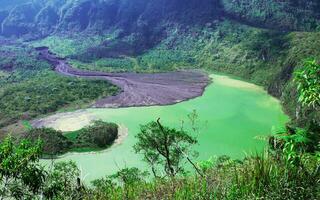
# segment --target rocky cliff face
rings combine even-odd
[[[47,1],[41,0],[3,0],[0,4],[2,9],[0,12],[1,34],[5,36],[21,36],[28,35],[40,37],[59,32],[68,32],[70,33],[82,31],[97,32],[107,31],[113,28],[121,29],[125,33],[147,31],[164,28],[160,24],[174,23],[191,26],[208,23],[215,19],[223,17],[232,18],[251,25],[280,30],[311,30],[317,28],[320,19],[319,14],[320,3],[316,0],[312,0],[307,2],[300,0],[285,0],[281,1],[275,0],[77,0],[51,0]]]
[[[163,22],[197,24],[206,22],[220,16],[219,10],[219,5],[216,0],[203,0],[199,2],[198,0],[100,0],[92,0],[68,1],[52,0],[45,2],[39,1],[21,1],[17,2],[15,7],[9,7],[0,13],[1,34],[5,36],[20,36],[29,34],[39,36],[45,36],[57,32],[61,33],[66,32],[70,33],[82,31],[96,32],[107,31],[113,28],[121,29],[125,33],[147,31],[153,29]]]

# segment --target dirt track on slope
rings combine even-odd
[[[66,60],[58,57],[54,54],[50,52],[48,48],[44,47],[39,47],[37,50],[41,58],[46,60],[53,65],[53,69],[62,75],[89,78],[95,78],[104,79],[121,88],[123,90],[118,95],[109,97],[96,101],[92,107],[100,108],[113,107],[151,106],[154,105],[168,105],[173,104],[197,97],[202,95],[206,86],[209,84],[210,80],[206,74],[198,71],[183,71],[163,73],[146,74],[134,73],[108,73],[93,71],[88,71],[76,69],[71,67]]]

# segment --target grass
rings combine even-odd
[[[86,199],[92,198],[101,199],[175,199],[179,200],[184,199],[241,199],[245,200],[256,199],[266,199],[270,200],[277,199],[319,199],[320,195],[320,188],[318,184],[320,180],[319,172],[317,174],[317,169],[320,163],[314,157],[307,155],[302,156],[300,160],[307,160],[309,164],[293,165],[289,165],[281,155],[275,155],[271,152],[267,152],[262,155],[248,157],[242,161],[236,161],[224,158],[218,160],[209,168],[205,172],[205,177],[191,176],[162,179],[156,179],[150,182],[142,181],[123,185],[121,184],[106,184],[108,179],[101,179],[100,184],[96,184],[95,188],[91,189]]]
[[[71,141],[74,142],[75,141],[77,136],[78,136],[79,132],[80,131],[72,131],[70,132],[65,132],[64,135],[66,137]]]
[[[52,71],[49,64],[42,60],[37,59],[37,54],[33,48],[29,47],[23,47],[19,45],[11,46],[0,46],[0,69],[10,67],[10,72],[8,72],[8,77],[0,77],[0,127],[4,127],[22,120],[28,120],[61,110],[82,108],[92,103],[96,99],[116,94],[119,89],[105,81],[96,79],[90,80],[78,78],[66,77],[59,75]]]
[[[78,37],[64,36],[51,36],[44,38],[44,39],[32,42],[30,44],[35,47],[45,46],[49,47],[51,51],[62,57],[66,57],[83,53],[84,52],[89,48],[92,47],[97,46],[106,41],[112,40],[115,36],[114,34],[94,35],[86,36],[88,35],[82,35],[80,34],[76,36]]]
[[[135,71],[135,64],[134,59],[128,58],[102,58],[96,60],[92,62],[85,63],[78,60],[72,59],[68,60],[73,67],[86,70],[90,70],[94,71],[94,70],[98,71],[107,72],[118,72]]]
[[[100,151],[105,150],[105,148],[101,148],[89,147],[81,147],[77,148],[73,148],[69,150],[69,152],[84,153],[92,152],[96,152]]]
[[[22,120],[22,122],[21,122],[24,128],[24,129],[29,130],[31,130],[33,128],[31,123],[30,122],[26,120]]]

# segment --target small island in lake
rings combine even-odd
[[[38,128],[32,129],[24,133],[22,138],[25,138],[34,141],[40,139],[43,141],[43,145],[44,157],[49,157],[61,155],[68,152],[87,152],[104,150],[112,145],[118,137],[118,125],[114,123],[105,122],[100,120],[99,121],[95,121],[91,124],[79,130],[75,131],[68,132],[64,132],[50,128]]]

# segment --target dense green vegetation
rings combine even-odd
[[[187,156],[190,152],[191,146],[197,143],[196,138],[190,135],[182,130],[170,129],[169,127],[165,127],[160,123],[160,119],[158,119],[157,122],[151,122],[145,125],[141,125],[141,131],[136,137],[139,141],[135,144],[134,148],[137,153],[141,153],[144,157],[144,161],[148,163],[152,170],[154,177],[158,178],[164,173],[172,177],[185,172],[183,166],[182,161],[187,157],[189,161],[193,164],[189,157]],[[162,169],[158,166],[163,166],[163,169]]]
[[[43,152],[48,155],[53,156],[67,152],[71,147],[74,144],[66,138],[61,131],[57,131],[51,128],[40,128],[38,129],[32,129],[26,132],[22,135],[22,139],[27,139],[33,142],[40,140],[43,142],[42,149],[43,147]]]
[[[6,179],[1,179],[0,186],[3,197],[14,197],[21,199],[32,197],[38,199],[41,195],[47,198],[60,199],[134,199],[271,199],[318,199],[320,196],[319,145],[316,152],[309,151],[307,147],[312,144],[307,136],[303,134],[305,131],[281,133],[270,139],[270,147],[266,152],[252,156],[248,156],[243,160],[233,160],[226,156],[201,162],[194,164],[200,175],[185,176],[184,166],[172,161],[191,160],[189,156],[182,156],[181,146],[190,140],[194,141],[189,133],[166,127],[158,121],[141,126],[141,133],[137,135],[138,141],[135,148],[144,149],[145,161],[156,164],[163,167],[165,173],[161,173],[161,177],[155,174],[155,178],[150,181],[148,172],[143,172],[136,168],[125,168],[110,176],[93,181],[91,188],[83,185],[80,172],[76,165],[71,162],[56,163],[48,170],[39,169],[37,161],[40,156],[39,144],[26,146],[22,146],[23,142],[16,147],[10,137],[1,143],[0,175]],[[18,174],[14,171],[22,163],[26,163],[30,171],[39,170],[39,181],[31,183],[27,181],[30,176],[20,176],[20,174],[29,173],[23,167]],[[19,193],[12,187],[2,187],[6,183],[2,180],[9,180],[8,185],[18,186]],[[7,161],[12,161],[9,170],[5,169]],[[32,160],[24,161],[24,156],[33,156]],[[184,151],[184,155],[189,155],[190,151]],[[156,141],[158,145],[149,145],[154,143]],[[153,161],[147,158],[155,158]]]
[[[43,143],[43,152],[45,157],[52,156],[54,157],[71,151],[80,152],[88,152],[106,149],[118,138],[118,126],[113,123],[109,123],[101,121],[94,121],[93,124],[76,131],[63,133],[65,132],[55,130],[51,128],[32,128],[24,133],[20,136],[20,140],[27,139],[33,142],[35,142],[40,139]]]
[[[318,65],[316,60],[310,60],[305,63],[306,67],[305,68],[301,70],[296,72],[295,77],[296,82],[298,83],[299,97],[299,101],[303,103],[305,105],[310,106],[316,109],[320,106],[319,104],[320,100],[320,65]]]
[[[315,1],[291,0],[275,1],[277,0],[222,0],[225,9],[228,14],[235,19],[257,26],[261,27],[265,27],[273,29],[275,28],[283,30],[316,30],[319,26],[319,14],[315,11],[320,8],[319,2]]]
[[[85,127],[78,131],[77,131],[76,136],[75,138],[74,132],[71,138],[73,138],[74,142],[73,150],[75,150],[88,147],[90,148],[97,149],[104,149],[108,147],[117,139],[118,135],[118,125],[117,125],[113,123],[108,123],[101,121],[95,121],[92,125]]]
[[[110,34],[98,35],[91,35],[90,37],[86,37],[86,35],[81,35],[81,34],[76,37],[68,36],[50,36],[43,39],[31,42],[31,43],[34,47],[45,46],[49,47],[51,51],[57,53],[60,57],[64,57],[83,53],[84,52],[88,49],[106,42],[115,38],[115,35]]]
[[[80,171],[74,163],[68,162],[56,163],[46,171],[37,163],[41,155],[41,144],[38,140],[33,143],[24,140],[16,145],[10,136],[0,144],[0,191],[2,197],[7,198],[27,199],[31,197],[37,199],[43,197],[51,199],[136,199],[280,199],[320,199],[320,163],[319,156],[320,148],[318,135],[314,135],[314,129],[303,129],[289,126],[283,131],[269,138],[269,147],[263,154],[249,155],[244,160],[233,160],[226,156],[201,162],[195,164],[192,160],[190,148],[197,140],[182,128],[178,130],[162,125],[159,120],[141,126],[141,131],[137,136],[137,142],[134,149],[144,155],[143,159],[151,166],[154,177],[150,182],[148,172],[143,172],[136,168],[125,168],[113,175],[93,181],[91,187],[85,186],[82,182]],[[320,66],[314,62],[306,62],[304,68],[296,73],[295,81],[298,85],[299,102],[305,107],[312,106],[316,109],[320,109],[317,89],[320,83],[318,76],[312,76],[317,73]],[[185,168],[180,162],[190,162],[198,173],[193,176],[186,176]],[[86,137],[80,137],[72,135],[72,139],[87,138],[87,132],[93,131],[90,135],[98,129],[94,127],[88,127],[81,131]],[[191,126],[195,127],[194,131],[197,132],[196,113],[189,115]],[[101,130],[109,130],[101,127],[104,122],[96,122],[95,125]],[[39,130],[30,130],[34,133],[39,133]],[[159,170],[165,173],[154,173]],[[45,134],[54,130],[48,130]]]
[[[281,99],[288,114],[302,126],[307,123],[311,115],[319,115],[319,111],[311,110],[301,110],[298,105],[298,97],[294,89],[295,85],[292,81],[292,74],[295,68],[302,66],[304,60],[312,56],[317,60],[320,58],[318,25],[319,26],[318,1],[285,0],[280,2],[273,0],[258,1],[254,0],[218,1],[204,1],[200,3],[193,1],[183,4],[183,8],[177,11],[177,7],[181,6],[178,0],[163,5],[158,1],[151,2],[147,0],[140,4],[131,3],[126,0],[122,0],[120,7],[112,7],[113,4],[105,3],[99,1],[92,3],[85,1],[74,3],[68,2],[60,4],[52,3],[39,18],[35,18],[36,24],[48,24],[48,27],[41,27],[49,32],[54,29],[54,24],[59,24],[55,34],[40,40],[31,42],[35,46],[44,45],[48,46],[57,54],[68,58],[73,66],[83,69],[98,70],[110,72],[119,71],[127,71],[150,72],[174,70],[185,68],[201,68],[235,75],[263,86],[273,95]],[[64,11],[60,17],[50,18],[46,21],[44,17],[46,12],[52,13],[53,17],[62,6]],[[88,11],[98,6],[102,9],[93,14]],[[102,14],[108,12],[105,23],[100,22]],[[155,21],[153,13],[158,13],[160,7],[163,11]],[[123,13],[114,18],[110,15],[116,10]],[[75,30],[80,32],[76,37],[71,33]],[[79,19],[88,18],[89,22],[85,23]],[[71,32],[63,30],[66,26]],[[189,11],[181,13],[182,9]]]
[[[0,193],[1,199],[10,198],[20,199],[27,198],[31,198],[35,194],[39,193],[40,187],[44,184],[45,172],[42,166],[39,165],[39,157],[41,154],[41,143],[39,142],[33,144],[25,140],[21,141],[17,146],[10,136],[8,138],[2,141],[0,145],[0,152],[1,150],[0,159]]]
[[[64,77],[53,72],[50,65],[44,61],[37,59],[37,55],[33,49],[25,46],[12,45],[8,46],[1,46],[0,52],[0,69],[6,73],[0,79],[0,107],[1,111],[0,116],[0,128],[14,123],[20,120],[29,120],[41,115],[51,113],[66,108],[80,108],[91,103],[96,99],[110,95],[114,95],[118,92],[118,88],[102,80],[87,80],[79,78],[74,78]]]
[[[292,78],[293,70],[303,67],[303,61],[312,56],[316,61],[320,60],[319,42],[320,32],[284,32],[276,30],[263,29],[241,24],[233,20],[227,20],[219,21],[217,20],[203,27],[179,28],[170,25],[167,31],[167,37],[151,49],[139,55],[131,57],[112,57],[108,54],[99,56],[99,49],[103,52],[104,46],[99,45],[93,54],[91,50],[75,53],[82,56],[81,60],[75,59],[74,55],[67,55],[74,67],[83,69],[107,71],[107,72],[120,71],[152,72],[174,70],[190,68],[203,68],[211,71],[228,73],[263,86],[267,89],[269,93],[281,99],[286,112],[292,119],[297,121],[302,128],[314,115],[319,115],[319,111],[307,109],[300,109],[298,101],[298,96],[295,89],[296,86]],[[109,46],[107,51],[111,51],[113,48]],[[119,39],[114,38],[109,41],[116,41]],[[64,49],[56,49],[58,53]],[[127,54],[124,50],[123,54]]]
[[[302,0],[204,0],[200,2],[196,0],[190,0],[184,3],[180,0],[140,0],[136,2],[129,0],[120,0],[115,3],[113,0],[95,1],[88,0],[76,1],[71,0],[67,1],[51,0],[46,1],[40,0],[3,0],[0,4],[0,22],[2,26],[0,34],[7,36],[18,36],[26,38],[36,38],[49,35],[53,33],[73,33],[77,32],[102,33],[107,33],[117,30],[123,37],[134,38],[130,40],[143,47],[149,47],[158,42],[160,37],[165,33],[163,26],[166,22],[187,25],[202,25],[223,17],[233,18],[246,24],[280,30],[315,30],[319,24],[319,1],[315,0],[306,1]]]

